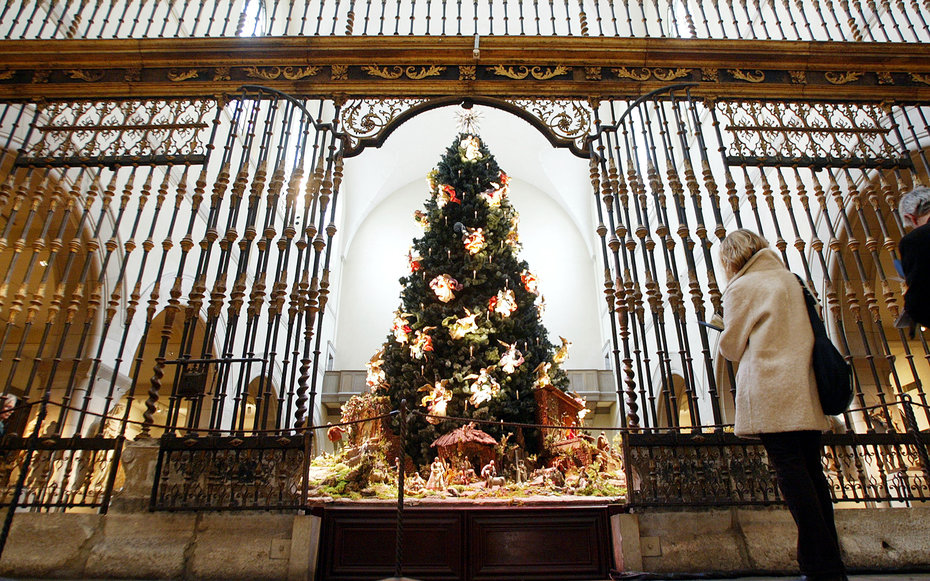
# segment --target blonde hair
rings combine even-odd
[[[746,229],[739,229],[729,234],[722,242],[719,249],[720,261],[727,278],[731,278],[744,267],[747,262],[759,251],[769,247],[768,241],[754,232]]]

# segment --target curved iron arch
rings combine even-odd
[[[589,145],[591,138],[590,130],[594,130],[594,126],[590,123],[589,132],[584,140],[584,144],[581,148],[574,141],[560,137],[540,119],[519,106],[504,100],[489,97],[473,96],[448,96],[436,98],[414,106],[404,111],[386,123],[384,127],[374,136],[358,138],[356,144],[351,146],[347,145],[343,151],[343,158],[348,158],[356,156],[369,147],[379,148],[394,131],[404,123],[422,113],[443,107],[455,105],[461,105],[466,108],[470,108],[475,105],[483,105],[504,111],[512,114],[527,122],[543,134],[553,147],[568,149],[575,155],[584,159],[589,159]]]

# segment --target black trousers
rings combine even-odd
[[[821,461],[822,448],[820,431],[799,431],[795,432],[769,433],[759,435],[770,461],[776,472],[779,488],[796,523],[798,532],[797,559],[801,573],[817,579],[843,579],[845,570],[841,557],[837,532],[835,525],[829,484],[823,472]]]

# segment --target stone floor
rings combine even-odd
[[[651,573],[640,573],[631,572],[623,574],[614,574],[613,581],[632,581],[796,581],[800,578],[796,575],[772,576],[755,576],[725,577],[712,574],[705,575],[695,574],[666,575]],[[853,574],[849,575],[850,581],[930,581],[930,571],[909,573],[895,572],[872,572]]]

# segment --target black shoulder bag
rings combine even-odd
[[[814,338],[812,363],[821,404],[824,413],[828,415],[838,415],[847,410],[853,399],[852,369],[843,356],[835,346],[828,336],[823,322],[818,314],[816,300],[799,277],[797,277],[803,291]]]

